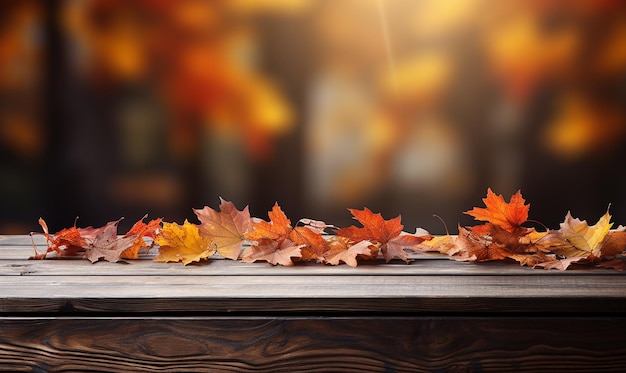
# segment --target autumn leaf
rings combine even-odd
[[[577,256],[573,257],[569,257],[561,258],[556,257],[551,260],[536,264],[534,267],[536,268],[551,269],[555,269],[563,271],[567,269],[571,264],[578,263],[582,261],[586,260],[586,258],[582,256]]]
[[[424,251],[433,251],[438,252],[444,254],[452,255],[458,251],[458,247],[456,243],[458,236],[448,234],[446,235],[434,237],[429,240],[427,240],[418,245],[418,249],[419,248]]]
[[[599,267],[612,269],[620,271],[624,271],[626,268],[626,259],[620,259],[616,258],[614,259],[600,262],[600,263],[596,265]]]
[[[299,223],[320,234],[324,234],[327,229],[333,229],[337,228],[336,226],[327,224],[325,222],[306,218],[299,219]]]
[[[53,252],[60,256],[75,256],[79,252],[83,251],[87,244],[86,239],[82,237],[80,228],[73,227],[64,229],[54,234],[50,234],[48,227],[44,219],[40,217],[39,223],[42,228],[44,237],[46,238],[47,246],[47,250],[43,253],[38,253],[36,247],[34,247],[35,253],[36,254],[29,259],[44,259],[48,253]]]
[[[200,221],[199,231],[200,235],[210,239],[215,245],[218,253],[226,258],[236,260],[239,256],[246,234],[252,230],[252,220],[247,206],[241,211],[237,210],[233,203],[220,198],[220,213],[207,206],[200,210],[194,210]]]
[[[537,232],[533,230],[520,237],[516,234],[512,234],[498,227],[488,223],[492,228],[489,235],[485,236],[459,226],[459,236],[449,235],[436,237],[419,245],[420,249],[427,251],[436,251],[451,256],[451,259],[462,261],[474,261],[478,262],[496,260],[512,259],[524,266],[534,266],[547,260],[552,260],[540,248],[536,246],[536,242],[545,236],[545,232]]]
[[[534,267],[542,263],[546,263],[554,259],[554,258],[540,251],[535,253],[522,253],[524,254],[512,253],[508,254],[507,258],[513,259],[518,262],[521,266],[525,266]]]
[[[260,260],[264,260],[274,265],[278,264],[288,266],[294,265],[291,258],[303,258],[303,248],[309,248],[305,253],[307,259],[317,259],[316,245],[324,245],[326,244],[321,234],[305,226],[293,228],[290,221],[276,202],[271,211],[268,213],[269,221],[265,221],[260,219],[253,221],[253,227],[252,231],[246,234],[245,238],[255,243],[243,251],[241,258],[243,262],[252,262]]]
[[[257,261],[266,261],[273,265],[293,266],[294,264],[291,258],[297,258],[301,257],[301,248],[305,245],[298,245],[288,239],[279,240],[267,239],[260,239],[257,244],[249,247],[242,252],[241,259],[243,262],[250,263]]]
[[[505,201],[502,195],[497,195],[489,188],[487,192],[487,197],[483,198],[486,208],[480,208],[476,207],[471,210],[465,212],[465,214],[473,216],[476,220],[488,222],[500,227],[507,231],[512,232],[516,230],[523,223],[527,221],[530,204],[525,205],[525,200],[523,199],[520,191],[513,195],[509,203]],[[480,228],[473,227],[475,230]],[[476,231],[474,233],[480,233]]]
[[[47,252],[40,254],[36,252],[34,259],[44,259],[49,252],[56,252],[59,257],[77,256],[82,255],[93,263],[101,259],[116,263],[121,259],[136,259],[140,249],[148,247],[143,237],[154,237],[162,219],[156,219],[147,224],[143,223],[143,218],[133,226],[125,236],[119,237],[117,233],[117,227],[120,220],[110,222],[102,227],[96,228],[91,227],[81,228],[74,227],[62,230],[54,235],[49,234],[47,225],[43,219],[39,219],[48,245]]]
[[[260,220],[254,221],[252,231],[246,234],[245,238],[255,243],[242,254],[242,261],[246,257],[246,261],[266,260],[273,264],[292,265],[291,257],[296,257],[300,260],[322,260],[324,253],[330,249],[322,234],[325,228],[330,227],[323,222],[304,218],[300,221],[303,225],[293,228],[290,221],[277,203],[268,214],[269,221]],[[278,251],[279,254],[288,252],[290,256],[279,259],[271,259],[270,254],[273,250]],[[297,251],[292,248],[296,247]]]
[[[292,229],[290,221],[277,203],[276,202],[272,209],[268,214],[270,221],[265,221],[260,219],[256,221],[253,221],[253,228],[251,232],[245,234],[245,238],[251,241],[259,241],[263,239],[277,240],[278,241],[285,239]]]
[[[510,252],[504,245],[498,243],[494,243],[491,239],[477,234],[469,230],[459,226],[459,234],[456,241],[457,248],[453,252],[453,258],[457,260],[482,262],[484,261],[501,260],[505,259],[509,256]]]
[[[312,260],[323,261],[325,253],[331,249],[329,244],[322,234],[326,228],[331,227],[320,221],[315,221],[308,219],[301,219],[300,222],[304,225],[293,228],[288,237],[292,241],[296,244],[303,245],[301,251],[302,253],[301,260]]]
[[[146,224],[142,221],[147,217],[147,213],[144,217],[135,223],[124,236],[127,237],[135,235],[136,236],[146,237],[154,239],[158,235],[158,231],[161,227],[162,218],[158,218],[152,220]]]
[[[118,238],[117,231],[117,227],[120,220],[107,223],[96,236],[94,240],[85,247],[85,257],[93,263],[101,259],[111,262],[116,262],[120,260],[121,253],[130,248],[134,243],[138,236],[134,235]]]
[[[381,250],[387,263],[394,258],[398,258],[408,263],[408,258],[407,251],[417,251],[418,245],[430,236],[417,236],[403,232],[403,233],[389,240],[386,245],[381,246]]]
[[[352,267],[357,267],[357,256],[367,257],[371,257],[372,252],[371,247],[374,245],[368,241],[361,241],[355,244],[349,245],[349,239],[342,237],[337,237],[329,243],[330,248],[331,249],[324,254],[324,263],[334,265],[338,265],[342,262]]]
[[[170,223],[164,222],[161,233],[155,238],[155,242],[159,245],[159,255],[153,260],[157,262],[181,262],[185,265],[205,259],[213,255],[217,248],[212,244],[211,240],[205,237],[201,237],[197,226],[185,220],[182,226],[175,223]]]
[[[364,227],[359,227],[353,226],[339,229],[335,232],[338,236],[345,237],[351,240],[355,243],[362,241],[368,241],[380,245],[380,249],[384,256],[387,263],[394,258],[398,258],[408,263],[408,256],[405,250],[415,250],[419,244],[431,236],[419,236],[407,234],[401,235],[403,228],[400,216],[389,220],[385,220],[380,213],[375,214],[367,208],[362,209],[364,210],[349,209],[355,219],[361,223]]]
[[[621,230],[617,231],[610,230],[607,234],[602,242],[599,252],[598,258],[613,257],[622,253],[626,250],[626,231]]]
[[[155,219],[146,224],[142,221],[148,216],[146,214],[142,219],[136,222],[124,236],[124,238],[134,236],[135,240],[132,246],[122,252],[119,256],[123,259],[137,259],[139,255],[140,250],[144,250],[149,251],[154,245],[154,239],[161,227],[162,218]],[[153,241],[149,246],[143,238],[151,238]]]
[[[569,211],[563,223],[560,224],[560,229],[558,232],[567,242],[571,243],[571,247],[552,250],[555,253],[567,257],[583,257],[587,258],[591,255],[598,257],[600,254],[601,244],[608,233],[612,225],[610,222],[611,217],[607,211],[598,221],[595,225],[589,226],[587,222],[572,217]]]

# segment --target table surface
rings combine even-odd
[[[141,259],[115,263],[101,262],[93,263],[80,259],[27,260],[34,253],[30,236],[0,236],[0,314],[40,313],[70,314],[83,313],[207,313],[244,312],[300,313],[323,312],[425,314],[506,312],[511,313],[626,313],[626,272],[597,268],[583,268],[564,271],[535,269],[519,266],[513,263],[468,263],[452,261],[438,254],[415,254],[409,264],[400,261],[384,262],[361,262],[356,269],[345,265],[331,266],[315,263],[300,264],[292,267],[271,266],[262,262],[249,264],[225,259],[215,259],[194,265],[183,266],[179,263],[156,263],[151,260],[156,252]],[[42,236],[36,236],[35,240],[40,252],[45,246]]]
[[[464,263],[429,254],[415,255],[409,265],[397,260],[388,264],[364,262],[357,268],[309,263],[288,267],[273,267],[265,263],[244,263],[220,258],[188,267],[178,263],[155,263],[152,256],[123,263],[96,262],[79,259],[27,260],[34,253],[29,236],[0,236],[0,371],[128,371],[145,372],[162,371],[243,372],[273,371],[412,372],[626,372],[626,273],[600,268],[588,268],[563,271],[533,269],[505,263]],[[37,237],[37,244],[43,249],[43,237]]]

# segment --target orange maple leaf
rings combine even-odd
[[[251,241],[258,241],[262,239],[279,240],[285,239],[289,235],[292,230],[291,221],[290,221],[277,203],[276,202],[272,209],[268,214],[270,222],[259,219],[253,222],[253,228],[251,232],[245,234],[245,238]]]
[[[217,251],[226,258],[236,260],[239,256],[244,240],[246,234],[252,230],[252,220],[247,206],[241,211],[237,210],[233,203],[220,198],[220,213],[206,206],[202,209],[194,210],[200,221],[199,234],[210,239],[216,247]]]
[[[414,250],[422,242],[427,239],[432,238],[431,236],[418,236],[407,234],[402,235],[403,229],[400,216],[386,221],[379,212],[375,214],[367,208],[362,209],[364,210],[349,209],[355,219],[361,223],[364,227],[359,227],[353,226],[339,229],[335,232],[338,236],[345,237],[356,243],[363,241],[369,241],[375,244],[380,245],[380,249],[384,256],[387,263],[394,258],[399,258],[408,263],[408,256],[405,250]]]
[[[270,221],[259,220],[253,222],[253,230],[246,234],[245,238],[256,243],[242,252],[242,260],[247,261],[266,260],[273,264],[292,265],[291,257],[297,257],[301,260],[323,260],[324,253],[331,248],[322,235],[325,228],[330,227],[323,222],[306,219],[299,221],[304,225],[293,228],[290,221],[276,202],[272,209],[268,214]],[[292,256],[279,260],[273,260],[269,255],[274,249],[283,251],[287,249]]]
[[[142,221],[147,217],[147,213],[142,219],[136,222],[124,236],[124,238],[131,237],[135,237],[135,240],[132,246],[122,252],[119,256],[123,259],[138,259],[140,249],[148,251],[155,245],[154,241],[149,245],[145,242],[144,237],[154,239],[157,235],[161,227],[162,218],[159,218],[152,220],[146,224]]]
[[[111,262],[116,262],[123,258],[130,259],[136,259],[138,250],[147,246],[142,237],[154,237],[160,224],[160,219],[153,220],[148,225],[139,220],[124,237],[119,237],[117,233],[117,227],[121,219],[110,222],[99,228],[88,227],[84,228],[71,227],[54,234],[49,234],[48,227],[44,220],[40,218],[39,221],[48,245],[46,253],[38,254],[35,248],[35,255],[31,259],[44,259],[48,253],[54,252],[60,257],[64,257],[82,255],[93,263],[101,259]]]
[[[35,255],[29,259],[44,259],[48,253],[53,252],[60,256],[73,256],[85,249],[83,249],[87,244],[86,240],[81,234],[81,229],[74,227],[64,229],[54,234],[50,234],[48,227],[44,219],[40,217],[39,223],[42,228],[44,237],[46,238],[47,248],[45,252],[40,254],[34,245]]]
[[[487,197],[483,198],[486,208],[480,208],[476,207],[471,210],[465,212],[465,214],[473,216],[477,220],[486,221],[500,227],[506,231],[513,232],[527,221],[530,204],[526,204],[519,190],[511,198],[509,204],[505,201],[502,195],[497,195],[489,188],[487,192]],[[482,234],[481,226],[471,228],[476,234]]]
[[[459,227],[459,234],[456,242],[457,248],[454,252],[454,259],[465,261],[479,262],[497,260],[504,260],[509,256],[510,252],[504,245],[490,241],[490,240],[469,230]]]
[[[296,227],[289,233],[289,239],[295,243],[300,245],[304,245],[302,248],[302,255],[301,260],[311,260],[324,261],[324,254],[332,248],[322,234],[326,227],[331,227],[320,221],[316,221],[309,219],[301,219],[299,223],[305,224],[304,225]]]

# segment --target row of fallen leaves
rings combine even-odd
[[[194,224],[186,221],[181,225],[156,219],[145,223],[146,215],[124,235],[118,235],[117,227],[120,220],[111,222],[99,228],[83,228],[71,227],[50,235],[45,220],[39,219],[47,244],[46,252],[38,253],[36,247],[33,259],[43,259],[53,252],[60,258],[83,256],[92,262],[102,260],[116,262],[125,259],[136,259],[158,246],[157,262],[181,262],[185,265],[209,259],[217,253],[225,258],[247,262],[265,261],[273,265],[291,266],[300,261],[314,261],[331,265],[345,264],[355,267],[359,260],[371,260],[383,257],[386,263],[396,258],[409,263],[409,252],[431,251],[445,254],[452,260],[475,262],[496,261],[516,261],[521,265],[536,268],[565,270],[574,263],[598,266],[620,270],[625,269],[626,228],[621,226],[613,230],[609,210],[593,225],[567,214],[559,229],[540,231],[522,225],[530,222],[528,218],[530,204],[526,204],[520,191],[513,195],[509,202],[489,189],[483,201],[486,207],[477,207],[465,212],[484,224],[458,228],[458,235],[433,236],[419,227],[414,234],[404,232],[400,216],[388,220],[366,208],[349,210],[361,226],[338,228],[318,220],[301,219],[294,227],[277,202],[268,214],[268,221],[251,217],[247,206],[239,211],[233,203],[220,198],[219,211],[206,207],[194,211],[201,224]]]

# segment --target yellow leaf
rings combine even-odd
[[[442,236],[436,236],[429,240],[422,242],[419,246],[422,250],[427,251],[435,251],[439,252],[443,254],[454,255],[458,251],[457,240],[457,236],[446,235]]]
[[[181,262],[185,265],[205,259],[213,255],[216,251],[216,247],[209,238],[199,236],[198,227],[186,220],[182,226],[175,223],[170,223],[164,222],[161,233],[155,239],[155,243],[159,245],[159,255],[153,260],[157,262]]]
[[[610,222],[611,216],[607,211],[594,226],[589,226],[585,220],[582,221],[571,216],[569,211],[564,222],[560,224],[560,232],[565,239],[578,249],[595,255],[598,254],[602,242],[609,231],[612,225]]]

